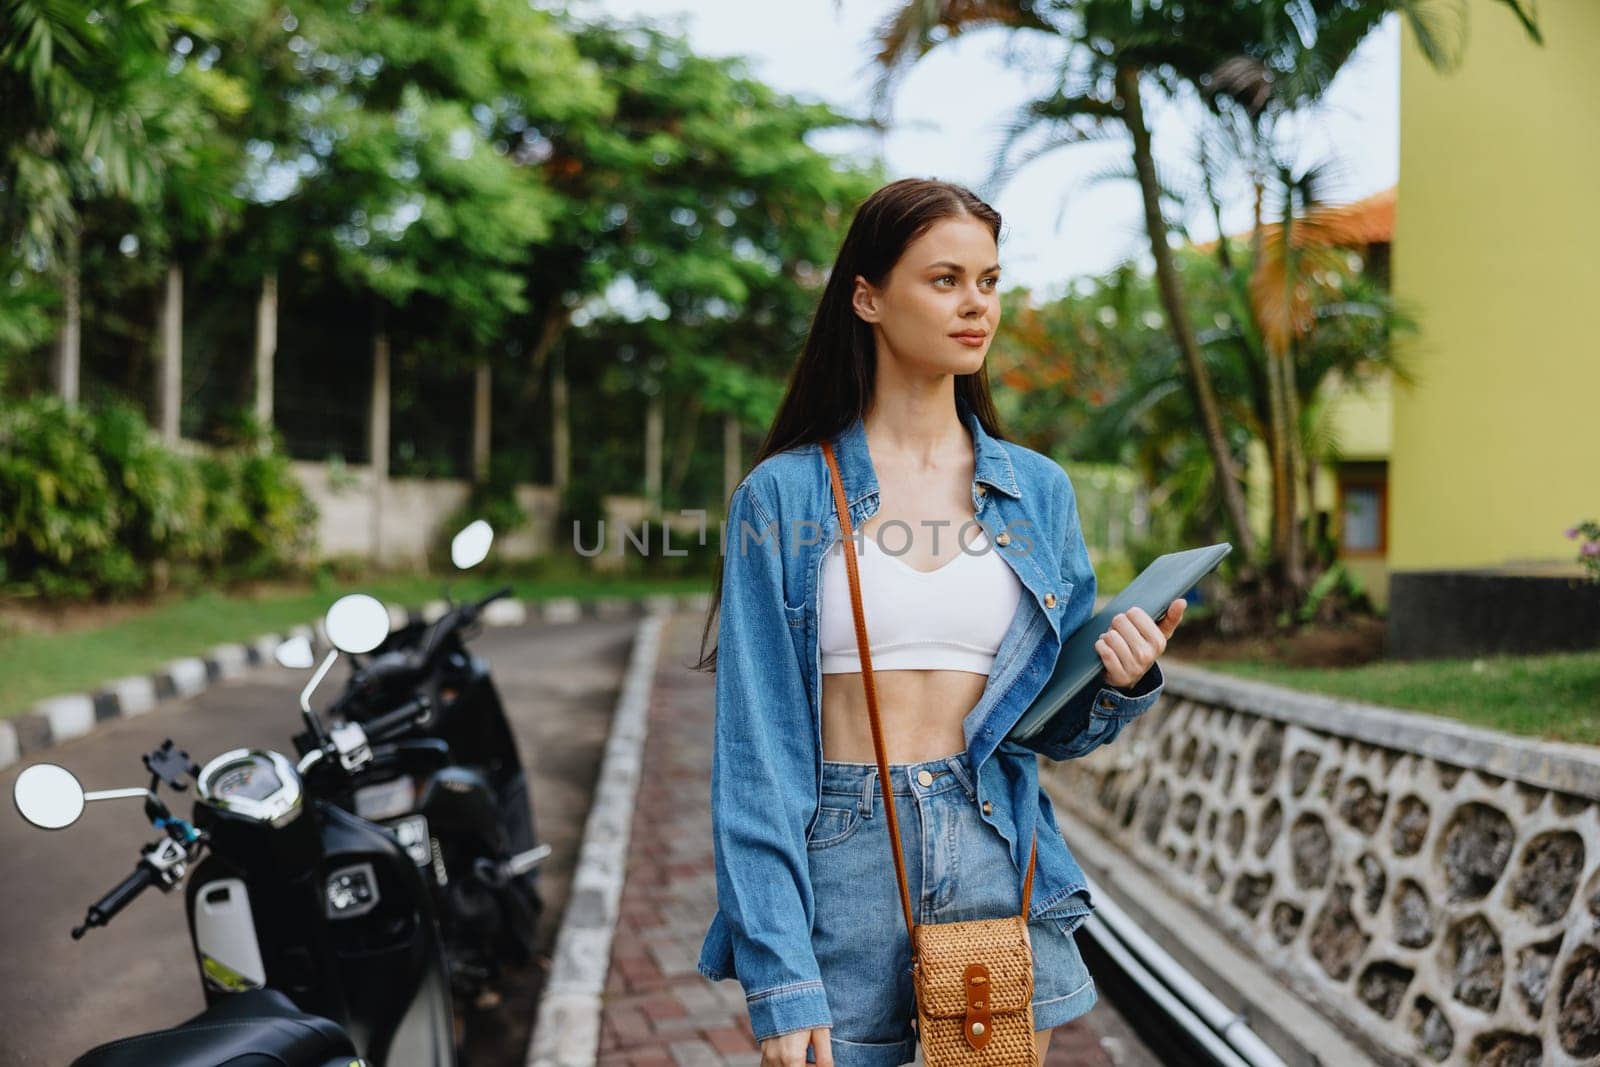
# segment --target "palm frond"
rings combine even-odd
[[[1498,0],[1498,2],[1511,9],[1514,15],[1519,21],[1530,38],[1542,46],[1544,42],[1538,25],[1537,6],[1537,0],[1529,0],[1526,10],[1520,0]]]
[[[1104,120],[1117,114],[1108,101],[1087,95],[1065,96],[1057,94],[1027,102],[1016,109],[1011,117],[1003,123],[989,172],[982,185],[991,192],[1003,187],[1026,165],[1062,147],[1106,139],[1116,135],[1105,127]],[[1018,141],[1043,130],[1050,131],[1042,142],[1013,156]]]
[[[1419,49],[1432,67],[1444,72],[1452,71],[1458,66],[1463,54],[1466,35],[1466,15],[1465,0],[1397,0],[1397,8],[1411,30]]]
[[[1038,13],[1032,0],[907,0],[881,19],[871,36],[872,53],[866,67],[879,71],[868,92],[874,114],[882,115],[886,112],[892,90],[920,59],[940,43],[973,30],[997,26],[1055,33],[1055,28]]]

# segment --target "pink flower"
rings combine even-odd
[[[1600,541],[1591,541],[1584,544],[1580,551],[1580,557],[1600,557]]]
[[[1573,527],[1565,530],[1565,536],[1569,539],[1574,539],[1579,535],[1579,531],[1578,527]]]

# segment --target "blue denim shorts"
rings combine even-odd
[[[893,861],[876,763],[823,762],[821,810],[806,847],[816,912],[812,938],[832,1019],[831,1040],[835,1067],[898,1067],[916,1060],[911,951]],[[1023,877],[1004,838],[981,817],[967,752],[931,761],[889,765],[914,917],[919,924],[999,917],[1020,913]],[[1035,1030],[1053,1029],[1089,1011],[1097,1000],[1096,988],[1072,936],[1086,915],[1082,900],[1077,895],[1028,924],[1035,964],[1033,1010]]]

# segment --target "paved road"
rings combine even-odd
[[[0,802],[0,877],[5,887],[0,919],[0,1063],[59,1066],[94,1044],[127,1034],[174,1024],[204,1008],[178,888],[167,897],[150,890],[107,926],[74,943],[68,934],[89,904],[133,869],[140,845],[153,837],[137,800],[93,803],[74,827],[52,834],[24,824],[8,799]],[[532,779],[537,832],[553,849],[541,879],[548,904],[540,933],[547,951],[565,902],[578,842],[637,621],[623,619],[484,630],[472,646],[491,662]],[[295,695],[308,676],[272,665],[147,715],[108,724],[90,736],[55,749],[45,758],[71,768],[90,789],[143,785],[140,755],[171,735],[198,763],[227,748],[252,745],[292,751],[289,738],[300,726]],[[522,975],[499,1010],[476,1014],[472,1022],[474,1063],[518,1064],[533,1020],[542,967]],[[20,765],[0,772],[0,790],[9,798]],[[336,667],[331,682],[342,681],[342,668]]]

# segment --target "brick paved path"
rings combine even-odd
[[[602,1067],[709,1067],[759,1064],[760,1056],[746,1015],[743,991],[736,980],[710,983],[695,968],[702,937],[715,909],[715,887],[709,825],[710,740],[714,716],[713,676],[686,668],[697,656],[704,615],[697,612],[678,612],[663,629],[661,654],[649,712],[649,728],[631,837],[630,854],[606,986],[598,1063]],[[1098,1005],[1089,1014],[1055,1031],[1047,1067],[1111,1067],[1112,1063],[1093,1024],[1104,1008]]]

